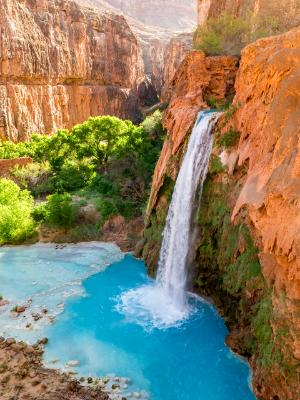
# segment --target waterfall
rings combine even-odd
[[[188,147],[178,175],[171,202],[163,235],[163,241],[159,261],[157,277],[155,282],[123,293],[118,300],[117,309],[134,322],[140,324],[146,329],[170,327],[182,322],[190,315],[191,308],[187,300],[187,280],[188,270],[187,259],[191,244],[192,218],[197,193],[201,194],[202,188],[207,172],[213,141],[213,130],[220,113],[211,111],[203,111],[198,117],[189,140]]]
[[[184,307],[186,295],[187,273],[187,260],[190,244],[193,205],[198,188],[202,189],[203,184],[206,177],[213,141],[213,130],[220,113],[216,112],[204,112],[199,114],[191,135],[188,146],[176,183],[168,213],[166,224],[163,235],[163,241],[160,255],[157,278],[157,283],[173,300],[178,307]]]

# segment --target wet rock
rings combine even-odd
[[[11,346],[11,345],[16,343],[16,340],[13,338],[7,338],[9,339],[5,339],[7,340],[5,341],[7,346]]]
[[[120,389],[120,385],[115,383],[112,385],[112,388],[113,390]]]
[[[31,314],[35,322],[36,321],[37,321],[41,319],[43,317],[38,313],[33,313]]]
[[[49,339],[46,337],[44,338],[43,338],[37,342],[39,343],[37,344],[46,345],[48,343]]]
[[[24,305],[20,306],[15,306],[17,307],[13,310],[19,314],[23,313],[25,312],[27,307]]]
[[[7,305],[8,303],[9,305],[9,301],[4,299],[1,299],[0,302],[0,307],[3,307]]]

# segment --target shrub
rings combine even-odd
[[[10,180],[4,179],[0,179],[0,244],[11,243],[19,243],[31,237],[35,231],[35,225],[31,214],[33,210],[33,199],[27,190],[21,190],[19,186]]]
[[[240,132],[231,128],[225,133],[223,135],[220,139],[220,145],[226,148],[229,148],[236,145],[240,137]]]
[[[75,218],[75,208],[72,204],[72,199],[70,195],[65,193],[66,194],[60,194],[56,193],[47,197],[47,202],[45,206],[45,222],[50,225],[56,226],[62,228],[69,229],[73,225]]]
[[[214,174],[218,174],[224,172],[224,170],[225,170],[221,160],[219,156],[212,155],[211,161],[209,167],[209,174],[214,175]]]
[[[49,178],[50,178],[51,171],[49,163],[38,163],[34,162],[25,166],[18,166],[13,169],[11,173],[18,185],[22,188],[30,190],[34,196],[38,196],[42,194],[48,194],[52,192],[54,188]]]
[[[226,13],[223,13],[214,18],[210,18],[206,24],[197,28],[194,37],[194,47],[205,52],[207,55],[219,55],[226,54],[238,56],[243,48],[248,44],[262,37],[269,36],[280,33],[283,27],[280,26],[279,22],[276,18],[272,17],[259,18],[249,14],[244,18],[237,17]]]

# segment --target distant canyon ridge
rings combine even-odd
[[[134,19],[144,24],[164,28],[175,31],[192,31],[195,27],[197,20],[197,0],[80,0],[81,4],[104,9],[110,8],[115,11],[121,11],[125,15]]]

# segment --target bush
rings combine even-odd
[[[44,219],[47,224],[67,229],[71,228],[74,223],[75,219],[75,208],[72,204],[72,197],[68,194],[60,194],[56,193],[47,197],[47,202],[45,206]]]
[[[260,38],[280,33],[283,27],[281,27],[278,20],[273,17],[258,18],[250,14],[244,18],[237,17],[226,13],[222,13],[217,17],[209,19],[206,25],[200,26],[197,29],[194,36],[194,46],[196,49],[204,51],[208,55],[221,55],[226,54],[238,56],[246,45]]]
[[[226,148],[229,148],[236,145],[240,137],[240,132],[237,131],[231,128],[225,133],[223,135],[220,139],[220,145]]]
[[[18,166],[13,169],[11,173],[17,183],[20,187],[31,191],[34,196],[38,196],[44,194],[48,194],[52,192],[54,188],[50,181],[50,177],[51,171],[49,163],[45,162],[46,163],[32,163],[25,166]]]
[[[20,187],[10,180],[4,179],[0,179],[0,244],[11,243],[13,244],[21,242],[31,237],[35,231],[35,225],[31,214],[33,210],[33,198],[27,190],[21,190]]]

